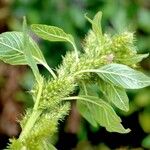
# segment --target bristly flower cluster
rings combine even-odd
[[[104,126],[108,132],[128,133],[131,129],[125,129],[121,123],[121,120],[112,107],[116,107],[124,111],[129,111],[129,101],[125,89],[136,89],[143,88],[150,85],[150,78],[142,73],[133,69],[142,59],[147,57],[149,54],[138,54],[134,42],[134,37],[133,33],[125,32],[116,35],[102,34],[101,23],[102,12],[98,12],[92,20],[86,16],[87,20],[91,23],[92,28],[87,35],[84,41],[83,52],[79,54],[74,39],[71,35],[66,33],[61,29],[57,27],[37,24],[31,26],[33,32],[43,39],[54,42],[58,41],[63,42],[69,42],[75,51],[69,51],[63,59],[62,63],[57,69],[56,73],[49,67],[42,53],[37,45],[28,34],[26,23],[25,19],[24,21],[23,32],[7,32],[0,35],[0,59],[7,63],[14,65],[29,65],[31,68],[35,77],[36,81],[35,85],[31,93],[35,103],[33,109],[27,110],[26,113],[20,122],[22,131],[18,139],[11,139],[8,149],[15,150],[55,150],[55,147],[50,142],[57,130],[58,121],[63,119],[68,113],[70,109],[70,100],[77,100],[77,108],[82,116],[90,123],[94,126]],[[47,80],[40,75],[37,64],[41,64],[49,71],[53,78]],[[76,88],[78,88],[79,92],[77,96],[70,96],[74,93]]]

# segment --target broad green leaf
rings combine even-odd
[[[73,37],[69,34],[65,33],[62,29],[58,28],[59,27],[45,25],[37,24],[33,24],[32,26],[31,24],[31,29],[40,37],[46,40],[54,42],[58,41],[63,42],[71,42],[71,44],[75,42],[74,41]]]
[[[148,54],[135,54],[137,55],[124,59],[117,59],[123,63],[130,65],[136,64],[142,61],[143,59],[148,57],[150,55]]]
[[[78,101],[77,99],[77,108],[82,116],[92,125],[95,127],[99,126],[98,125],[97,121],[95,120],[95,116],[94,115],[98,113],[98,110],[95,109],[95,106],[90,104],[89,102],[83,101],[79,99]],[[94,114],[93,112],[94,110]]]
[[[7,32],[0,34],[0,60],[4,61],[6,63],[13,65],[29,65],[25,57],[24,51],[24,47],[23,34],[22,32],[16,32],[12,31],[14,32]],[[38,46],[35,42],[30,36],[29,39],[28,46],[32,55],[32,56],[35,60],[37,64],[42,64],[52,75],[55,79],[56,76],[49,66],[48,65],[41,51]]]
[[[86,84],[83,82],[81,87],[79,88],[81,89],[79,93],[81,95],[88,95],[98,97],[99,95],[99,87],[95,84]]]
[[[46,40],[54,42],[60,41],[58,42],[69,42],[73,47],[75,51],[76,59],[77,61],[78,59],[78,53],[74,39],[72,35],[66,33],[61,29],[57,27],[53,26],[44,25],[38,24],[35,24],[31,25],[31,28],[34,32],[35,33],[40,37]]]
[[[101,78],[105,81],[114,85],[117,86],[128,89],[136,89],[143,88],[150,85],[150,77],[147,76],[141,72],[134,70],[131,68],[125,65],[119,64],[108,64],[110,65],[106,65],[96,70],[91,70],[91,72],[96,72],[99,76]]]
[[[96,125],[100,125],[106,128],[106,130],[110,132],[127,133],[131,130],[129,129],[124,129],[124,127],[122,126],[120,117],[116,114],[112,107],[106,102],[101,99],[95,98],[97,97],[80,95],[78,98],[77,103],[77,107],[82,116],[93,125],[96,126]]]
[[[82,82],[82,87],[81,85],[79,95],[84,95],[89,96],[87,95],[98,97],[97,87],[96,89],[95,85],[91,85],[83,83]],[[77,100],[77,106],[81,114],[85,114],[83,113],[86,112],[87,107],[90,111],[91,108],[91,105],[87,102],[86,101],[82,101],[78,102]],[[97,126],[97,122],[95,121],[94,116],[90,115],[89,116],[85,115],[86,120],[88,120],[92,125],[96,127]],[[85,107],[81,107],[83,106],[85,105]]]
[[[23,47],[24,47],[23,40],[23,36],[22,32],[6,32],[1,34],[0,35],[0,59],[6,63],[8,63],[12,65],[26,65],[27,63],[26,59],[25,58]],[[33,38],[29,38],[29,46],[31,53],[35,60],[37,64],[42,64],[46,63],[46,62],[39,48],[36,43],[31,39]]]
[[[129,110],[129,101],[128,97],[124,88],[121,88],[105,82],[104,81],[100,81],[100,91],[101,89],[103,93],[109,102],[110,101],[112,103],[118,108],[122,110],[127,111]]]

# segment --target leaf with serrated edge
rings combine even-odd
[[[82,116],[89,121],[93,125],[97,124],[96,123],[106,128],[106,130],[110,132],[127,133],[131,130],[129,129],[124,129],[124,127],[122,126],[120,117],[118,116],[110,105],[101,99],[96,98],[91,96],[85,96],[80,95],[78,98],[77,103],[77,107]],[[87,104],[86,104],[87,102],[89,106],[87,108]],[[86,103],[83,102],[86,101]]]
[[[91,70],[91,72],[96,72],[99,76],[99,77],[105,81],[114,85],[117,86],[128,89],[136,89],[143,88],[150,85],[150,77],[147,76],[141,72],[134,70],[131,68],[125,65],[119,64],[108,64],[110,65],[106,65],[96,70]]]
[[[122,110],[127,111],[129,110],[129,100],[127,95],[125,89],[121,88],[105,82],[104,81],[100,81],[99,83],[100,85],[100,89],[103,93],[109,102],[110,101],[112,103],[118,108]]]
[[[22,32],[6,32],[1,34],[0,35],[0,59],[6,63],[8,63],[12,65],[26,65],[27,63],[27,62],[24,55],[23,46],[23,36]],[[28,45],[29,43],[30,50],[34,59],[35,59],[36,63],[41,64],[45,64],[46,62],[40,50],[35,42],[30,37]]]

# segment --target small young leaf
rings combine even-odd
[[[92,28],[95,33],[97,36],[98,38],[98,34],[100,37],[102,34],[101,24],[102,12],[98,12],[94,17],[93,19]]]
[[[143,59],[148,57],[150,55],[148,54],[135,54],[137,55],[124,59],[117,59],[123,63],[130,65],[136,64],[142,61]]]
[[[107,99],[111,102],[118,108],[122,110],[127,111],[129,110],[129,100],[127,95],[125,89],[121,88],[105,82],[104,81],[100,81],[100,91],[101,89],[103,93]]]
[[[122,126],[120,117],[118,116],[110,105],[101,99],[95,98],[97,97],[89,96],[84,96],[80,95],[78,98],[77,103],[77,107],[82,116],[93,125],[96,126],[96,125],[100,125],[106,128],[107,131],[114,132],[123,133],[127,133],[131,130],[129,129],[124,129],[124,127]]]
[[[85,17],[92,25],[93,32],[94,32],[98,39],[101,39],[102,33],[101,24],[102,12],[99,11],[94,17],[93,20],[92,20],[85,15]]]
[[[27,61],[26,61],[23,49],[23,36],[22,32],[16,32],[12,31],[14,32],[7,32],[0,34],[0,59],[6,63],[8,63],[12,65],[26,65],[27,63]],[[28,44],[30,48],[31,53],[33,56],[37,64],[46,63],[46,62],[42,54],[42,53],[36,43],[29,37],[29,42]]]
[[[136,71],[125,65],[119,64],[110,64],[95,70],[95,71],[100,77],[101,78],[105,81],[114,85],[117,86],[128,89],[136,89],[143,88],[150,85],[150,77],[147,76],[141,72],[137,71]],[[92,71],[94,72],[94,70]]]

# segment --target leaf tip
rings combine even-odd
[[[132,131],[130,130],[132,129],[128,128],[127,129],[126,128],[124,133],[128,133]]]

